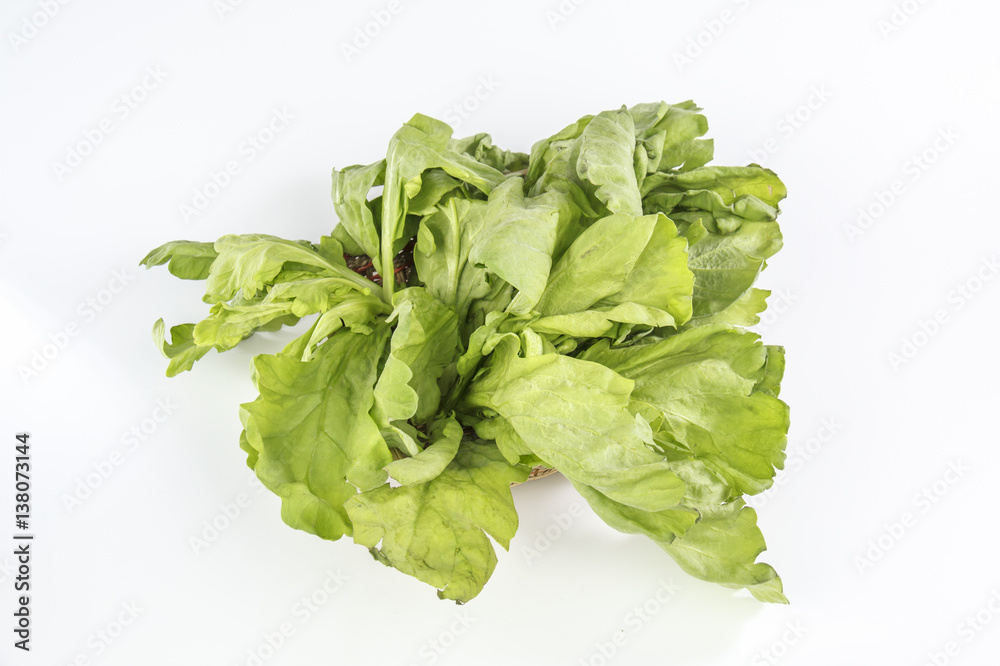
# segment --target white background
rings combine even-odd
[[[780,0],[677,2],[401,0],[392,19],[349,58],[344,49],[388,3],[244,2],[228,9],[209,0],[56,2],[9,1],[0,9],[0,133],[0,310],[2,314],[0,468],[0,664],[238,665],[260,651],[269,666],[327,664],[789,664],[993,664],[1000,647],[1000,575],[996,562],[998,302],[997,146],[1000,60],[995,45],[998,4],[971,0],[893,4],[893,0],[823,3]],[[179,324],[203,317],[200,285],[136,267],[148,249],[167,241],[256,232],[316,240],[336,223],[329,195],[331,168],[380,159],[393,132],[416,111],[459,121],[458,136],[488,130],[504,148],[523,150],[586,113],[657,100],[694,100],[706,109],[719,165],[759,162],[778,171],[790,190],[781,219],[786,242],[759,282],[775,292],[763,337],[788,349],[783,398],[793,407],[788,469],[760,506],[760,522],[792,605],[770,606],[688,577],[651,542],[614,533],[592,515],[561,477],[516,488],[521,529],[482,595],[462,608],[438,600],[430,587],[380,565],[349,541],[329,543],[282,525],[277,498],[258,490],[239,450],[237,404],[254,398],[247,367],[253,354],[274,350],[284,336],[263,335],[172,380],[148,333],[156,318]],[[18,431],[31,432],[33,476],[32,653],[13,650],[13,445]],[[201,212],[186,221],[181,212],[230,160],[241,169]],[[251,161],[244,142],[267,127],[276,109],[295,116]],[[56,167],[107,119],[101,141],[61,179]],[[245,507],[197,553],[192,540],[240,498]],[[287,621],[294,632],[273,652],[267,642]],[[330,571],[344,579],[332,595],[321,591]],[[304,611],[300,599],[314,595],[324,603]]]

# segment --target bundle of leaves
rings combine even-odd
[[[479,594],[498,562],[490,538],[507,549],[519,524],[510,489],[539,464],[559,470],[606,523],[622,532],[646,535],[695,577],[748,591],[764,602],[786,602],[775,569],[755,559],[766,548],[754,513],[743,498],[766,490],[783,463],[789,415],[778,395],[784,364],[783,348],[763,345],[746,327],[758,323],[768,292],[752,287],[766,260],[782,246],[776,215],[787,190],[773,172],[759,167],[706,167],[714,151],[701,110],[690,102],[645,104],[584,117],[523,154],[497,149],[486,134],[454,140],[449,125],[418,114],[392,137],[384,160],[334,171],[333,200],[340,223],[317,243],[260,235],[227,235],[212,243],[181,241],[164,244],[143,259],[147,267],[165,264],[177,278],[205,280],[209,316],[196,324],[154,328],[154,337],[169,360],[168,376],[187,370],[210,350],[227,351],[251,335],[313,318],[304,333],[276,354],[255,356],[252,375],[261,396],[241,407],[243,451],[262,483],[281,498],[281,517],[289,525],[332,541],[350,535],[382,562],[438,588],[440,597],[464,602]]]

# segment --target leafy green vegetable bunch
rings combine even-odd
[[[307,330],[277,354],[255,356],[252,375],[261,396],[241,407],[242,447],[261,482],[281,498],[284,522],[331,541],[350,535],[381,561],[440,589],[439,597],[464,602],[478,595],[498,562],[489,537],[507,549],[519,523],[509,488],[540,465],[558,469],[610,527],[649,537],[695,577],[748,591],[764,602],[786,602],[775,569],[755,559],[766,548],[753,511],[742,498],[766,490],[783,464],[789,409],[778,397],[784,353],[741,328],[758,322],[768,292],[753,288],[756,277],[783,242],[776,219],[785,188],[773,172],[759,167],[708,167],[714,147],[696,105],[645,104],[584,117],[523,154],[498,149],[487,134],[454,140],[449,125],[418,114],[392,137],[385,160],[334,172],[333,197],[340,224],[316,243],[259,235],[226,235],[214,243],[179,241],[160,246],[142,261],[148,267],[164,264],[179,278],[205,280],[210,314],[198,323],[171,327],[168,342],[161,319],[153,330],[173,376],[212,350],[227,351],[257,331],[271,331],[313,316]]]

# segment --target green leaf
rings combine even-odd
[[[341,267],[346,267],[345,251],[342,242],[331,234],[320,238],[320,244],[310,243],[310,247],[315,251],[329,263]]]
[[[765,345],[766,359],[763,371],[763,377],[760,379],[755,387],[755,391],[763,392],[778,397],[780,393],[780,386],[785,367],[785,351],[783,347],[771,345]]]
[[[335,240],[341,244],[343,251],[347,254],[357,256],[365,255],[365,251],[349,233],[343,225],[337,224],[330,233],[329,237]]]
[[[454,309],[460,321],[464,323],[473,300],[488,296],[491,288],[485,268],[477,266],[469,260],[469,255],[477,237],[485,224],[486,202],[452,198],[435,212],[422,220],[418,232],[414,255],[414,263],[427,291],[442,303]]]
[[[672,556],[686,572],[700,579],[734,588],[746,588],[761,601],[775,603],[788,603],[782,592],[781,580],[770,565],[755,562],[758,555],[765,550],[764,540],[756,524],[756,514],[740,500],[724,503],[730,491],[724,480],[699,461],[690,460],[673,463],[672,468],[686,483],[687,491],[683,506],[660,512],[643,511],[614,502],[593,489],[579,484],[573,484],[605,523],[622,532],[647,536]]]
[[[756,165],[744,167],[703,167],[683,173],[660,173],[650,178],[643,188],[643,195],[653,192],[684,194],[679,207],[713,211],[725,207],[730,212],[749,221],[775,220],[779,203],[787,196],[787,189],[774,172]],[[716,195],[710,198],[704,194]]]
[[[270,284],[290,265],[298,268],[297,278],[310,277],[338,277],[361,293],[371,293],[376,285],[342,265],[333,263],[306,244],[286,240],[267,235],[251,234],[242,236],[232,235],[224,236],[214,243],[219,256],[213,264],[207,280],[205,302],[216,303],[230,300],[238,295],[246,299],[254,299],[260,291]]]
[[[453,310],[436,299],[423,288],[411,287],[394,294],[395,309],[392,316],[396,318],[397,322],[392,338],[389,356],[375,390],[375,397],[388,420],[412,420],[417,424],[424,423],[436,413],[440,402],[440,389],[437,383],[446,366],[452,363],[457,355],[458,341],[457,319]]]
[[[686,532],[669,543],[660,543],[661,547],[689,574],[701,579],[728,587],[748,589],[754,597],[763,602],[787,604],[781,580],[771,565],[755,562],[757,556],[766,549],[765,541],[757,525],[757,515],[753,508],[746,507],[742,501],[735,501],[716,514],[706,517]]]
[[[528,165],[528,155],[519,152],[503,150],[493,144],[490,135],[483,133],[461,139],[453,139],[449,147],[457,152],[468,154],[478,162],[484,163],[502,173],[507,173],[525,170]]]
[[[300,360],[307,361],[311,359],[315,349],[329,337],[344,327],[355,333],[370,334],[379,317],[389,313],[393,310],[376,296],[355,292],[334,305],[317,319],[307,336],[300,337],[301,349],[297,353]]]
[[[482,265],[519,291],[509,307],[511,312],[519,314],[530,312],[541,296],[547,284],[552,263],[552,256],[560,225],[558,208],[524,198],[522,178],[510,178],[491,192],[485,212],[485,219],[481,232],[477,234],[469,255],[470,261]]]
[[[199,346],[223,351],[231,349],[262,326],[279,320],[283,323],[292,324],[298,322],[298,317],[292,314],[292,306],[288,303],[258,303],[246,306],[235,306],[224,303],[218,303],[212,306],[210,316],[195,325],[193,332],[193,342]]]
[[[241,433],[239,441],[240,448],[247,454],[247,465],[252,471],[255,467],[259,457],[259,452],[250,444],[245,428]],[[243,412],[241,408],[241,419]]]
[[[596,489],[574,481],[573,485],[601,519],[610,526],[623,533],[644,535],[658,542],[662,541],[669,542],[692,527],[700,517],[698,512],[690,508],[682,506],[658,511],[647,511],[614,501]]]
[[[149,268],[168,263],[168,269],[170,273],[182,279],[195,280],[202,280],[207,278],[211,267],[217,256],[213,243],[209,243],[186,241],[173,241],[165,244],[151,251],[139,264]]]
[[[413,485],[427,482],[439,476],[457,454],[463,435],[463,428],[453,416],[448,416],[435,420],[428,428],[428,445],[414,456],[395,460],[386,467],[387,473],[402,485]]]
[[[341,278],[311,278],[292,282],[282,282],[271,287],[263,297],[248,301],[238,298],[231,304],[223,302],[214,304],[208,317],[193,327],[193,341],[196,346],[224,351],[231,349],[257,331],[276,330],[285,325],[293,325],[307,315],[326,312],[332,307],[343,305],[336,316],[344,316],[353,311],[364,321],[351,320],[352,325],[363,332],[371,330],[362,328],[378,314],[391,311],[380,299],[356,291],[352,283]],[[323,324],[324,338],[331,332],[328,318]],[[319,343],[316,339],[309,348]]]
[[[686,240],[678,235],[673,223],[663,215],[640,216],[613,215],[600,219],[580,234],[552,270],[548,284],[537,306],[539,312],[546,316],[569,315],[593,309],[601,313],[606,320],[658,326],[679,326],[691,317],[693,276],[687,265]],[[546,330],[570,332],[551,323]],[[643,308],[615,308],[623,304],[634,304]]]
[[[425,216],[433,213],[438,205],[451,193],[461,186],[461,181],[450,176],[444,171],[440,169],[429,169],[420,176],[421,186],[418,192],[408,203],[408,215],[415,216]]]
[[[170,332],[171,342],[167,342],[165,336],[165,324],[161,318],[155,322],[152,334],[155,342],[163,355],[170,360],[166,374],[168,377],[172,377],[184,371],[190,370],[194,363],[210,351],[211,347],[197,345],[194,340],[194,324],[184,324],[171,327]]]
[[[690,270],[694,273],[693,312],[694,317],[708,317],[719,313],[736,303],[752,286],[766,265],[766,259],[778,251],[783,243],[778,224],[765,222],[746,222],[735,232],[724,234],[709,233],[699,222],[691,226],[685,231],[690,243],[688,251]]]
[[[690,225],[700,225],[713,234],[727,234],[737,231],[747,222],[774,222],[779,212],[778,204],[786,195],[785,186],[773,172],[756,166],[744,167],[705,167],[684,174],[659,173],[651,175],[643,184],[645,210],[666,212],[683,230]]]
[[[586,116],[568,126],[553,136],[538,142],[532,147],[527,174],[527,184],[531,195],[537,195],[549,189],[553,181],[563,178],[576,179],[576,159],[579,149],[578,139],[595,116]]]
[[[383,192],[381,243],[381,263],[376,263],[377,267],[392,265],[394,242],[402,237],[408,210],[409,199],[415,198],[422,188],[422,174],[431,169],[441,169],[452,177],[470,185],[487,194],[504,180],[503,175],[495,169],[479,162],[467,154],[455,151],[451,144],[452,129],[446,124],[418,113],[396,133],[390,141],[386,162],[385,186]],[[387,298],[394,290],[393,280],[386,280],[383,284]]]
[[[552,270],[548,285],[537,306],[538,311],[544,315],[568,314],[585,310],[597,302],[618,292],[648,244],[659,221],[658,216],[636,217],[625,215],[611,215],[598,221],[581,233]]]
[[[581,134],[579,153],[576,166],[579,177],[593,186],[596,198],[606,205],[609,212],[640,217],[643,213],[640,193],[634,168],[635,140],[635,127],[631,116],[625,109],[617,111],[605,111],[593,118]]]
[[[756,494],[770,487],[776,469],[782,468],[789,420],[787,406],[768,391],[757,390],[763,382],[774,383],[776,366],[768,370],[769,349],[759,343],[759,336],[723,326],[705,326],[684,331],[661,340],[618,349],[609,349],[606,341],[599,342],[582,355],[583,359],[605,365],[635,383],[631,396],[633,408],[651,422],[656,443],[674,459],[696,458],[724,478],[738,493]]]
[[[270,288],[261,304],[285,304],[291,313],[298,317],[303,317],[310,314],[324,312],[334,305],[347,299],[366,296],[354,288],[354,283],[338,277],[332,278],[312,278],[276,284]]]
[[[289,356],[259,355],[254,360],[256,383],[261,395],[253,402],[244,404],[247,440],[258,455],[255,470],[262,483],[282,499],[282,519],[291,526],[334,541],[353,529],[343,504],[359,490],[369,490],[385,483],[386,474],[383,468],[391,462],[390,452],[369,412],[374,402],[373,391],[378,365],[389,335],[388,325],[376,324],[369,336],[341,329],[316,350],[311,360],[305,362]]]
[[[784,186],[773,172],[753,166],[728,168],[718,167],[699,169],[686,174],[655,174],[648,182],[661,179],[655,191],[646,198],[644,205],[666,211],[679,224],[690,241],[691,267],[695,274],[694,316],[699,318],[710,317],[731,306],[744,296],[766,265],[766,260],[780,249],[782,242],[781,231],[775,222],[778,212],[777,205],[786,194]]]
[[[602,365],[555,354],[523,358],[516,355],[517,339],[508,336],[495,348],[489,370],[469,388],[464,407],[486,409],[498,415],[508,428],[498,432],[497,446],[515,451],[524,447],[572,480],[595,488],[615,501],[638,508],[655,511],[673,507],[684,497],[684,484],[670,469],[664,457],[647,447],[651,434],[647,423],[627,410],[633,383]]]
[[[616,306],[599,307],[576,313],[542,317],[532,324],[532,329],[539,333],[551,335],[564,335],[580,338],[608,337],[618,339],[623,321],[629,324],[640,324],[652,327],[675,327],[678,323],[670,314],[662,310],[634,303],[624,303]]]
[[[384,183],[386,164],[385,159],[366,166],[354,165],[341,170],[334,170],[332,196],[335,210],[340,221],[340,226],[355,242],[361,249],[363,253],[371,257],[379,257],[379,235],[371,204],[368,200],[371,189]]]
[[[691,317],[694,276],[688,268],[687,240],[678,236],[676,227],[664,215],[658,215],[649,241],[619,291],[601,301],[609,304],[634,303],[661,310],[673,317],[675,327],[683,324]],[[621,320],[630,323],[653,323],[645,321]]]
[[[690,100],[673,106],[665,103],[641,104],[630,108],[629,112],[635,122],[637,139],[647,153],[648,173],[673,171],[685,172],[701,167],[712,159],[714,148],[713,141],[700,139],[708,130],[707,119],[700,113],[701,109]]]
[[[455,458],[441,474],[425,483],[394,488],[383,486],[354,497],[347,504],[348,512],[354,524],[354,541],[371,549],[378,560],[439,589],[438,597],[464,603],[478,595],[496,567],[496,556],[487,534],[506,549],[517,528],[518,522],[509,484],[526,480],[528,469],[510,466],[492,445],[470,441],[462,444]]]
[[[701,326],[719,324],[747,327],[757,325],[760,320],[759,314],[765,310],[767,306],[766,299],[772,292],[755,288],[751,288],[742,294],[738,299],[722,310],[714,314],[693,318],[690,323],[693,326]]]

